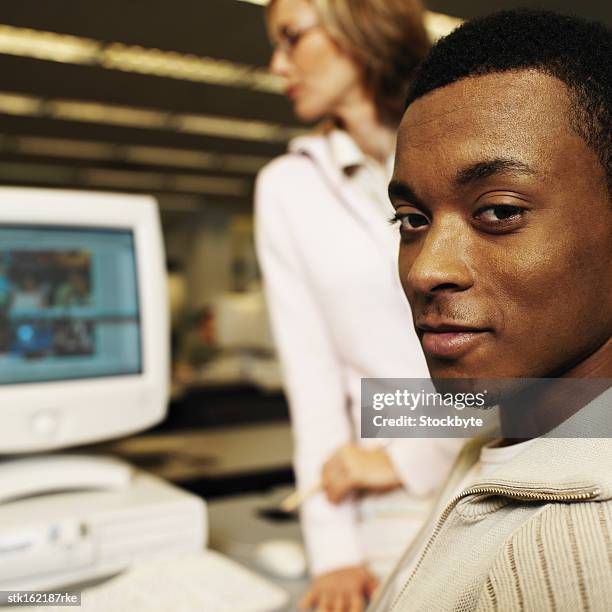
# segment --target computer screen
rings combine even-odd
[[[59,227],[0,226],[0,384],[22,383],[122,375],[139,373],[142,368],[141,339],[134,240],[132,231]]]
[[[169,331],[164,248],[158,206],[152,197],[122,194],[0,187],[0,378],[0,456],[63,448],[113,438],[147,428],[162,419],[167,407],[169,380]]]

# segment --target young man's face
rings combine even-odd
[[[612,333],[612,207],[602,166],[594,152],[569,126],[570,102],[564,83],[539,72],[526,70],[465,79],[426,95],[409,106],[399,129],[395,172],[389,193],[401,219],[400,275],[403,287],[412,307],[415,324],[433,377],[543,377],[561,374],[602,346]]]

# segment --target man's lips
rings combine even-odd
[[[490,331],[488,328],[451,324],[418,324],[417,328],[421,337],[422,346],[425,353],[430,356],[445,359],[456,359],[464,355],[484,339]]]

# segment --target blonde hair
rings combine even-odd
[[[318,13],[322,26],[341,49],[354,59],[361,68],[365,87],[372,96],[381,120],[395,125],[401,118],[408,84],[419,64],[429,52],[430,42],[424,23],[424,8],[419,0],[310,0]],[[277,0],[269,0],[268,16]]]

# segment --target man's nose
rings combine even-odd
[[[406,291],[410,293],[431,296],[445,292],[459,292],[470,288],[473,283],[472,267],[470,262],[471,256],[470,229],[462,219],[458,217],[434,222],[422,242],[415,259],[405,269],[400,258],[400,269],[405,270],[402,282]]]

